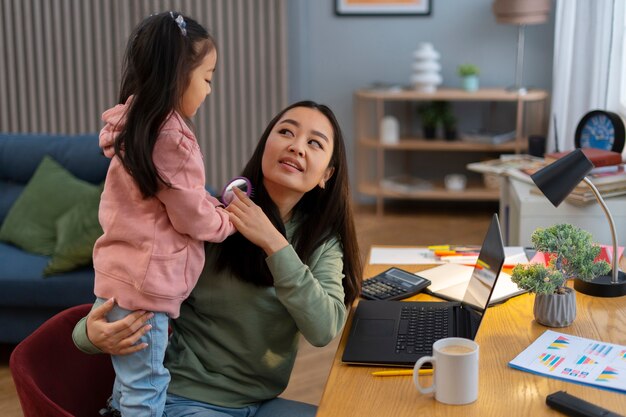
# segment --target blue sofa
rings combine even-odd
[[[94,302],[93,285],[94,274],[91,266],[56,275],[44,276],[43,271],[49,261],[49,257],[26,252],[17,247],[5,242],[0,242],[0,343],[17,343],[30,334],[46,320],[62,310],[75,305]],[[77,135],[24,134],[6,134],[0,134],[0,225],[40,163],[45,155],[49,155],[77,178],[95,184],[103,183],[110,160],[103,156],[98,144],[97,134]]]

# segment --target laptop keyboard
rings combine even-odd
[[[448,336],[448,309],[432,307],[416,306],[407,306],[402,308],[400,318],[398,333],[396,340],[396,353],[406,353],[410,354],[418,352],[425,352],[432,353],[432,345],[435,341]]]

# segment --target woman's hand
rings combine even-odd
[[[246,194],[236,187],[232,187],[237,198],[232,201],[226,209],[229,213],[230,219],[239,232],[250,241],[264,250],[268,256],[289,245],[288,241],[275,227],[260,207],[250,200]]]
[[[110,323],[107,320],[106,315],[111,311],[115,304],[113,297],[91,311],[86,320],[87,334],[88,339],[97,347],[104,352],[114,355],[125,355],[147,348],[147,343],[135,344],[152,326],[145,324],[149,318],[153,317],[153,313],[139,310],[130,314],[123,319]]]

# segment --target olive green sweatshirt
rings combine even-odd
[[[341,331],[347,316],[342,284],[343,252],[339,240],[333,237],[316,249],[307,265],[302,262],[291,244],[265,259],[274,279],[274,287],[260,287],[244,282],[224,271],[215,272],[215,244],[207,244],[205,266],[198,283],[187,300],[181,305],[181,316],[172,322],[173,331],[166,355],[165,364],[172,376],[168,392],[184,397],[224,407],[241,407],[277,397],[286,387],[294,364],[300,332],[313,346],[325,346]],[[76,346],[87,353],[99,353],[98,349],[87,339],[85,318],[76,325],[73,336]],[[291,241],[295,224],[290,222],[286,224],[288,241]]]

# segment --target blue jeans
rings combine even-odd
[[[112,396],[112,406],[121,411],[124,417],[140,416],[161,417],[164,409],[170,376],[169,371],[164,367],[163,362],[168,341],[168,333],[169,317],[166,313],[155,312],[153,317],[146,323],[152,325],[151,330],[141,337],[138,343],[148,343],[148,347],[144,349],[129,355],[111,355],[112,361],[116,376]],[[111,322],[122,319],[132,312],[116,305],[106,318]],[[98,298],[95,304],[100,305],[106,300]]]
[[[185,398],[168,393],[165,408],[165,413],[163,417],[314,417],[318,408],[312,405],[284,399],[277,398],[242,408],[231,408],[221,407]]]

